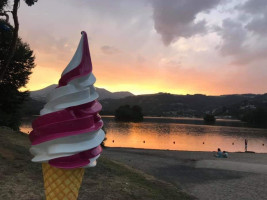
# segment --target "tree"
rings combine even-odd
[[[21,115],[20,108],[22,103],[26,98],[28,96],[28,92],[20,92],[11,85],[9,84],[0,84],[1,97],[0,102],[0,126],[6,126],[11,128],[15,130],[19,130],[20,123],[21,119]]]
[[[142,108],[140,106],[136,105],[135,105],[132,107],[132,111],[133,119],[137,121],[142,121],[143,119]]]
[[[0,103],[0,126],[7,126],[12,128],[18,130],[20,122],[20,108],[23,102],[28,95],[28,92],[19,92],[18,88],[25,86],[29,80],[29,76],[33,67],[35,66],[34,63],[35,58],[32,51],[27,43],[22,42],[22,41],[19,37],[16,46],[16,50],[13,57],[10,62],[10,66],[6,72],[4,77],[0,83],[0,90],[1,94]],[[0,20],[1,27],[10,27],[10,30],[0,28],[0,67],[5,63],[9,53],[8,48],[12,41],[12,37],[13,27],[4,20]]]
[[[7,84],[12,85],[17,89],[26,85],[29,79],[29,75],[31,74],[31,70],[34,66],[34,62],[35,58],[33,55],[33,51],[32,51],[27,43],[22,42],[21,38],[18,38],[18,41],[16,47],[16,51],[14,52],[14,56],[12,60],[10,62],[10,66],[7,72],[6,71],[6,75],[1,82],[1,84]],[[12,26],[4,21],[0,19],[0,24],[3,24],[9,27],[11,27],[11,31],[0,29],[0,66],[2,66],[5,62],[8,56],[9,51],[7,50],[9,45],[10,45],[12,38]]]
[[[254,126],[252,127],[257,127],[266,128],[267,126],[267,108],[265,107],[258,107],[254,110],[250,110],[245,112],[242,117],[241,120],[248,123],[248,124]]]
[[[205,122],[206,123],[211,124],[215,123],[216,119],[214,115],[210,114],[205,114],[203,118]]]
[[[9,17],[8,13],[11,13],[13,18],[14,26],[14,27],[12,30],[12,39],[8,48],[8,52],[7,57],[4,61],[4,63],[1,63],[0,68],[0,82],[3,81],[7,71],[8,71],[11,64],[11,62],[15,53],[18,39],[18,37],[19,23],[17,14],[20,2],[20,0],[14,0],[13,8],[12,11],[6,10],[5,10],[8,6],[8,0],[1,0],[0,7],[0,16],[5,16],[6,18],[6,22],[9,23]],[[39,0],[24,0],[25,2],[28,6],[32,6],[34,3],[38,1]]]
[[[3,9],[7,6],[8,2],[8,0],[1,0],[0,3],[0,16],[4,16],[6,19],[5,18],[6,22],[9,22],[9,15],[6,13],[8,12]]]
[[[116,108],[115,115],[115,119],[119,121],[132,121],[136,122],[144,120],[143,119],[142,109],[141,107],[136,105],[132,107],[131,107],[128,105],[122,105],[124,106],[120,106],[117,110]]]

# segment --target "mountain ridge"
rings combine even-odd
[[[103,108],[100,114],[109,115],[114,115],[116,109],[124,105],[131,105],[129,106],[137,105],[141,107],[145,116],[163,116],[186,117],[201,117],[207,113],[224,118],[240,118],[250,111],[256,110],[256,108],[262,108],[267,109],[267,93],[263,94],[238,94],[214,96],[209,96],[201,94],[187,95],[179,95],[167,93],[163,93],[140,95],[135,95],[127,96],[128,92],[126,92],[126,96],[117,99],[111,96],[105,95],[108,94],[115,95],[104,89],[98,88],[97,90],[102,98],[98,99],[102,105]],[[30,115],[38,114],[45,103],[44,101],[40,101],[29,98],[29,101],[25,103],[24,113]],[[34,90],[30,95],[34,94]],[[107,97],[109,98],[103,98],[103,96]],[[48,88],[48,90],[52,88]]]
[[[146,95],[142,95],[134,96],[116,100],[114,99],[107,99],[100,101],[103,107],[102,113],[107,114],[113,114],[118,107],[122,105],[131,105],[129,106],[137,105],[142,107],[144,115],[149,116],[166,116],[189,117],[202,117],[206,113],[210,113],[215,115],[226,116],[224,117],[231,116],[236,117],[241,113],[260,107],[267,107],[267,94],[253,95],[248,95],[250,96],[240,94],[236,95],[210,96],[195,94],[197,95],[177,95],[166,93],[157,93],[159,94]]]
[[[117,99],[124,98],[128,96],[133,96],[135,95],[127,91],[115,92],[111,92],[103,88],[97,88],[96,86],[96,90],[99,95],[99,100],[108,99]],[[46,98],[49,93],[57,87],[57,84],[52,84],[42,89],[33,91],[30,91],[30,97],[35,100],[39,101],[46,102]]]

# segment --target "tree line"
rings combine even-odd
[[[10,5],[10,1],[6,0],[1,0],[0,3],[0,72],[0,96],[1,94],[0,103],[0,126],[7,126],[12,128],[18,131],[22,115],[20,111],[22,104],[29,95],[28,91],[21,92],[19,89],[27,84],[29,80],[29,76],[32,72],[31,71],[35,66],[35,57],[33,52],[30,48],[29,44],[25,43],[18,35],[19,27],[19,22],[17,13],[20,4],[20,0],[14,0],[12,5]],[[28,6],[32,6],[38,0],[25,0],[25,2]],[[10,14],[13,19],[13,26],[10,24]],[[10,6],[13,9],[9,10]]]

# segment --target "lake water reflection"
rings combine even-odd
[[[135,148],[158,149],[180,150],[199,151],[215,151],[219,147],[223,150],[230,151],[228,152],[244,151],[244,141],[246,137],[249,141],[248,148],[249,151],[262,152],[267,152],[267,129],[259,129],[243,127],[243,124],[238,121],[224,120],[218,121],[217,124],[222,124],[225,126],[218,125],[214,126],[204,125],[202,119],[182,119],[181,118],[175,119],[157,118],[156,120],[149,118],[141,123],[115,122],[113,118],[105,118],[105,128],[107,135],[106,146],[115,147],[130,147]],[[231,126],[226,126],[227,122]],[[184,124],[179,122],[183,120]]]
[[[197,151],[214,151],[219,147],[223,150],[231,152],[244,151],[244,141],[246,137],[248,140],[248,150],[258,152],[267,152],[267,129],[259,129],[244,127],[244,124],[238,121],[228,120],[218,120],[215,125],[204,125],[202,119],[170,118],[145,118],[144,122],[140,123],[116,122],[113,117],[103,116],[107,140],[105,142],[106,146],[113,147],[129,147],[134,148],[157,149],[182,150]],[[20,130],[26,133],[31,131],[31,120],[25,120]]]

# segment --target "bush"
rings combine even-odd
[[[0,126],[6,126],[11,128],[15,130],[19,130],[21,115],[20,108],[22,104],[22,103],[29,93],[25,92],[19,92],[16,88],[9,85],[0,84],[1,97],[0,102]]]
[[[248,123],[253,126],[256,127],[267,127],[267,109],[262,107],[258,107],[258,108],[254,110],[248,111],[242,116],[241,120]]]
[[[206,114],[204,117],[204,121],[207,123],[215,123],[216,120],[214,115],[210,114]]]
[[[136,122],[143,121],[142,107],[136,105],[132,107],[131,107],[128,105],[123,105],[125,106],[120,106],[115,112],[115,119],[119,121],[132,121]]]

